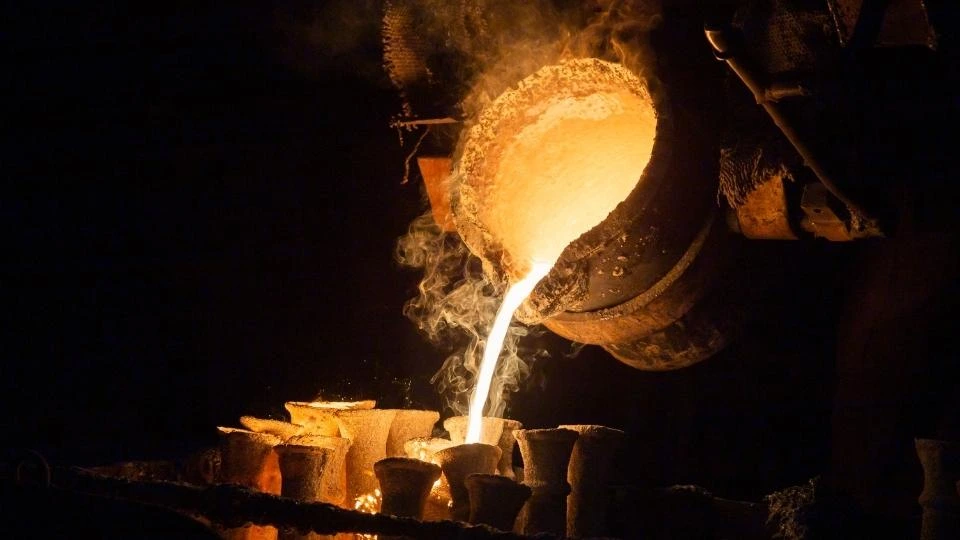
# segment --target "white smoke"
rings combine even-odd
[[[495,282],[482,271],[480,259],[473,255],[456,234],[443,232],[434,221],[432,213],[428,212],[412,221],[407,234],[397,240],[396,259],[402,265],[423,270],[423,278],[419,285],[419,294],[404,304],[403,312],[433,343],[452,345],[454,350],[431,380],[444,400],[444,405],[457,415],[467,415],[468,403],[478,373],[486,339],[506,289],[506,283]],[[504,416],[510,394],[517,391],[529,375],[533,361],[549,354],[544,350],[525,350],[520,344],[521,337],[540,334],[542,329],[515,323],[510,326],[491,389],[486,416]]]

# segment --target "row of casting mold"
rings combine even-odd
[[[573,537],[600,537],[606,533],[609,482],[612,476],[615,455],[624,435],[624,431],[600,425],[562,425],[552,429],[515,430],[515,435],[524,462],[523,482],[532,491],[515,522],[515,531],[523,534],[549,533]]]
[[[409,456],[422,462],[433,461],[439,465],[450,494],[449,519],[487,525],[506,531],[514,530],[526,534],[550,532],[562,535],[566,528],[566,498],[571,489],[567,481],[568,467],[580,430],[568,429],[522,430],[516,420],[509,423],[509,435],[518,443],[529,469],[524,484],[518,484],[513,478],[498,474],[498,466],[501,462],[503,419],[489,417],[483,419],[484,429],[480,443],[463,443],[467,417],[454,417],[446,420],[443,425],[451,435],[450,439],[424,437],[408,440],[405,446]],[[588,444],[583,457],[576,463],[592,463]],[[425,508],[431,492],[431,485],[422,486]],[[381,478],[381,491],[389,489]],[[505,446],[512,452],[513,444]],[[601,431],[584,429],[585,432]]]
[[[354,402],[286,402],[285,407],[290,415],[290,422],[246,416],[241,417],[240,422],[246,429],[218,427],[223,437],[221,451],[223,472],[221,481],[309,502],[320,501],[351,509],[352,500],[374,492],[378,484],[374,469],[376,463],[391,453],[403,452],[403,443],[406,439],[429,436],[439,418],[439,412],[422,410],[376,409],[373,399]],[[228,532],[232,538],[278,538],[276,528],[248,526]],[[279,536],[285,538],[322,538],[310,532],[282,531]]]
[[[287,444],[292,447],[312,447],[314,452],[319,452],[328,448],[330,455],[327,460],[326,471],[318,481],[322,484],[320,500],[349,509],[348,492],[347,487],[349,483],[346,473],[346,463],[353,441],[340,436],[340,428],[333,413],[341,410],[366,409],[374,407],[376,402],[369,400],[356,402],[288,402],[285,406],[291,412],[291,422],[247,416],[240,417],[241,424],[255,432],[276,437],[279,441],[275,447]],[[305,410],[316,411],[312,414],[300,411]],[[280,483],[283,477],[277,468]],[[303,403],[304,410],[297,406]]]
[[[255,490],[309,502],[320,501],[345,506],[346,483],[344,461],[351,441],[338,437],[296,435],[285,440],[271,432],[259,432],[242,429],[221,427],[221,471],[219,482],[237,484]],[[221,536],[233,540],[314,540],[328,537],[309,532],[289,530],[278,531],[274,526],[247,525],[222,531]],[[246,426],[276,431],[281,421],[263,422],[246,416],[241,422]]]
[[[529,488],[514,481],[511,467],[511,476],[485,473],[469,473],[464,477],[462,490],[458,484],[457,518],[463,518],[465,513],[470,524],[485,524],[504,531],[511,531],[517,514],[530,493]],[[457,459],[466,459],[478,450],[450,450],[438,457],[438,452],[461,446],[450,439],[437,437],[421,437],[406,441],[405,448],[408,458],[439,464],[442,458],[446,460],[448,470],[454,469],[455,480],[469,470],[469,464],[456,463]],[[441,467],[440,479],[428,494],[424,511],[424,519],[430,521],[454,519],[450,507],[453,503],[450,484]],[[492,457],[497,453],[491,448],[503,448],[501,444],[497,446],[481,443],[487,449],[478,451]],[[467,509],[463,505],[464,489],[466,493]],[[480,468],[488,468],[489,462],[480,464]],[[515,421],[508,421],[511,426],[520,424]],[[502,456],[497,465],[503,463]]]
[[[349,487],[348,498],[352,499],[373,492],[377,485],[373,465],[384,457],[403,456],[403,442],[411,438],[430,435],[439,417],[438,411],[395,409],[376,409],[373,399],[355,402],[288,402],[284,404],[291,417],[291,422],[307,426],[315,433],[329,435],[337,434],[353,441],[346,460],[347,482]]]
[[[427,512],[434,488],[442,474],[449,477],[452,496],[450,513],[442,519],[455,519],[473,524],[484,524],[505,531],[511,531],[518,512],[530,494],[529,488],[509,478],[495,474],[470,472],[477,470],[493,471],[497,466],[499,447],[482,443],[453,445],[449,440],[436,457],[441,465],[414,458],[389,457],[376,463],[375,468],[382,495],[381,513],[424,520],[431,520]]]
[[[336,406],[333,417],[345,438],[316,435],[295,435],[283,442],[274,433],[287,434],[300,432],[298,424],[244,418],[244,425],[273,432],[269,433],[243,432],[254,437],[268,438],[279,456],[282,494],[299,500],[343,503],[343,456],[351,441],[367,445],[366,451],[354,453],[354,468],[350,467],[350,452],[346,452],[347,474],[353,485],[357,485],[357,474],[365,462],[374,458],[380,447],[386,449],[386,442],[393,431],[395,439],[411,434],[431,432],[439,414],[432,411],[415,411],[407,416],[405,425],[395,430],[387,428],[397,425],[396,410],[361,409]],[[520,487],[520,494],[525,489],[503,475],[502,481],[476,483],[477,494],[470,503],[466,479],[470,474],[479,473],[483,476],[493,476],[501,462],[502,427],[506,423],[511,440],[514,427],[519,427],[519,422],[487,419],[488,426],[499,428],[489,430],[487,436],[499,444],[455,444],[452,440],[420,436],[407,439],[404,445],[406,453],[417,459],[398,458],[392,460],[387,457],[374,461],[373,468],[385,500],[397,497],[396,482],[391,483],[388,477],[405,474],[409,477],[415,470],[429,478],[429,470],[446,471],[445,477],[453,478],[451,513],[433,516],[440,519],[450,518],[504,527],[504,520],[495,518],[498,512],[477,504],[477,500],[499,505],[516,500],[516,496],[504,498],[490,495],[493,491]],[[310,424],[305,431],[322,432],[314,426],[328,424],[329,415],[316,412],[324,408],[305,404],[311,417],[297,416],[296,420]],[[423,501],[416,497],[412,508],[417,508],[421,518],[426,517],[424,510],[437,478],[433,477],[429,482],[420,482]],[[362,485],[353,489],[355,493],[371,493],[376,486]],[[387,503],[386,513],[410,513],[395,509],[398,502]],[[443,467],[423,461],[427,457],[440,463]],[[450,423],[455,435],[458,419]],[[518,510],[507,505],[507,515]]]
[[[524,484],[532,493],[516,521],[516,532],[531,534],[543,532],[581,536],[602,534],[606,519],[606,485],[610,477],[613,453],[623,432],[602,426],[566,425],[544,430],[522,430],[518,421],[485,417],[484,440],[498,443],[455,444],[463,439],[466,417],[453,417],[443,422],[452,439],[424,436],[408,438],[403,445],[406,457],[439,465],[443,475],[440,489],[427,489],[422,517],[427,520],[446,519],[483,523],[502,529],[512,510],[509,505],[525,492],[502,471],[514,472],[511,466],[501,470],[503,449],[512,453],[514,446],[502,444],[507,434],[518,443],[526,465]],[[295,497],[307,500],[319,500],[344,506],[359,494],[373,493],[377,484],[361,484],[347,495],[345,486],[361,482],[365,462],[369,462],[374,480],[379,485],[375,464],[389,456],[377,458],[380,447],[385,454],[391,431],[396,439],[412,433],[430,433],[438,417],[435,411],[413,411],[405,420],[411,424],[395,430],[397,410],[360,409],[337,406],[334,418],[341,434],[353,434],[343,438],[314,435],[296,435],[285,441],[271,433],[224,428],[224,478],[263,491],[278,493],[283,476],[277,457],[278,452],[287,456],[288,461],[309,455],[325,464],[318,472],[311,495],[299,488]],[[245,418],[245,425],[274,431],[294,429],[279,421],[254,423]],[[354,468],[349,467],[351,441],[361,441],[369,449],[354,454]],[[494,501],[504,508],[492,509],[486,505]],[[478,474],[477,480],[466,481],[471,474]],[[471,484],[478,494],[471,498]],[[447,492],[452,508],[447,509]],[[503,480],[490,480],[495,474]]]
[[[403,455],[403,440],[410,438],[430,435],[439,417],[439,412],[426,410],[377,409],[375,400],[350,401],[318,401],[312,402],[290,401],[283,404],[290,416],[290,422],[246,416],[241,418],[241,424],[254,432],[272,435],[283,441],[299,437],[304,438],[298,444],[304,446],[320,445],[345,455],[343,481],[338,473],[340,458],[331,459],[337,465],[325,481],[325,501],[347,508],[355,498],[374,492],[377,482],[373,469],[375,463],[389,455]]]

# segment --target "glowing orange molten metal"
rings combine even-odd
[[[480,442],[481,437],[483,410],[487,401],[492,379],[508,328],[514,312],[530,294],[536,285],[550,270],[552,263],[534,262],[528,275],[516,283],[510,286],[499,309],[493,326],[487,339],[475,390],[471,400],[469,412],[469,424],[465,442],[470,443]]]
[[[623,66],[594,59],[581,59],[545,67],[496,99],[471,129],[460,166],[463,177],[461,190],[468,213],[501,246],[508,275],[521,278],[510,286],[486,342],[483,359],[471,403],[467,443],[480,442],[481,420],[496,366],[512,315],[573,241],[603,221],[636,188],[653,150],[657,120],[653,102],[643,82]]]
[[[606,92],[581,97],[560,99],[543,104],[542,109],[527,111],[537,119],[521,130],[503,153],[487,203],[485,220],[514,261],[556,261],[566,246],[603,220],[635,187],[651,155],[656,124],[652,102],[627,92]]]

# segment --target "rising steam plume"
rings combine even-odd
[[[492,324],[507,284],[495,282],[482,271],[480,259],[472,254],[456,234],[443,232],[434,221],[432,213],[428,212],[413,220],[407,234],[398,240],[395,256],[400,264],[423,270],[423,278],[419,285],[419,295],[406,303],[402,311],[435,344],[452,344],[455,348],[432,379],[444,401],[444,405],[455,414],[466,415],[468,407],[468,400],[480,367],[486,336]],[[520,338],[543,331],[539,328],[514,323],[508,330],[503,352],[492,384],[487,415],[504,416],[509,395],[516,391],[529,375],[534,359],[550,355],[546,350],[528,350],[520,347]]]

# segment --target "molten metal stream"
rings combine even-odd
[[[469,410],[469,423],[465,443],[479,443],[481,439],[483,410],[487,401],[492,381],[510,322],[514,313],[531,293],[537,284],[549,271],[552,267],[551,263],[534,262],[528,274],[518,281],[510,286],[498,311],[492,328],[486,342],[483,357],[475,391],[471,399]]]
[[[541,68],[513,90],[506,91],[484,110],[477,123],[470,129],[458,167],[462,175],[460,191],[464,222],[495,238],[497,249],[505,255],[500,262],[509,276],[524,277],[509,287],[487,340],[475,390],[470,403],[467,443],[480,442],[483,413],[511,317],[569,245],[608,217],[636,188],[650,159],[656,133],[657,115],[644,81],[620,64],[585,58]],[[473,240],[483,253],[488,240],[469,226],[465,241]],[[552,261],[532,264],[528,272],[523,265],[529,261]]]

